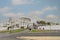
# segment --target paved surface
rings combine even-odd
[[[12,34],[9,33],[3,34],[0,33],[0,40],[21,40],[23,39],[18,39],[15,37],[26,36],[60,36],[60,32],[56,32],[46,33],[29,33],[28,29],[27,31],[26,29],[24,32]]]

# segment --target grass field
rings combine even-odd
[[[56,30],[31,30],[31,32],[54,32]]]
[[[9,33],[7,32],[11,33],[15,33],[24,31],[24,29],[18,29],[14,30],[8,30],[0,31],[0,33]]]

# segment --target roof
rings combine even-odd
[[[31,21],[31,19],[29,18],[23,17],[19,18],[22,19]]]

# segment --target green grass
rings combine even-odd
[[[31,30],[31,32],[53,32],[53,30]]]
[[[9,33],[7,32],[11,33],[15,33],[24,31],[24,29],[18,29],[14,30],[8,30],[0,31],[0,33]]]
[[[0,31],[0,33],[6,33],[10,31],[8,30],[2,30],[4,31]]]
[[[11,30],[10,33],[15,33],[25,31],[22,29],[19,29],[15,30]]]

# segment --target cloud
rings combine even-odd
[[[49,7],[45,7],[42,11],[46,11],[53,10],[57,10],[57,7],[53,7],[47,6]]]
[[[0,8],[0,13],[4,13],[9,11],[11,8],[7,7],[2,7],[4,8]]]
[[[40,10],[33,11],[28,14],[31,15],[37,15],[35,16],[41,15],[48,11],[49,9],[49,11],[53,10],[57,10],[57,7],[45,7],[44,9]]]
[[[30,15],[33,14],[40,15],[38,14],[43,14],[43,11],[37,10],[32,12],[31,11]]]
[[[45,12],[53,10],[57,10],[57,8],[55,7],[45,7],[45,8],[41,10],[37,10],[29,13],[28,16],[31,17],[32,20],[34,21],[39,20],[43,20],[40,16],[44,14]],[[59,18],[57,16],[53,15],[48,15],[47,18]]]
[[[58,18],[58,16],[52,15],[47,15],[47,18],[50,19],[54,19]]]
[[[10,17],[27,17],[31,18],[33,22],[37,21],[38,20],[43,20],[43,19],[39,17],[49,10],[56,10],[58,8],[54,7],[45,7],[44,9],[40,10],[32,11],[26,15],[23,13],[4,13],[3,16]],[[48,15],[47,18],[53,18],[51,19],[55,18],[59,18],[57,16],[53,15]]]
[[[58,15],[55,15],[51,14],[46,16],[46,21],[55,22],[56,22],[60,23],[60,20]]]
[[[36,22],[37,20],[41,20],[40,15],[44,14],[42,13],[44,12],[38,10],[36,11],[30,12],[28,15],[28,17],[30,17],[32,21],[32,22]]]
[[[34,0],[12,0],[12,4],[15,5],[27,4],[31,4]]]
[[[12,13],[6,13],[4,14],[3,15],[3,16],[12,17],[16,16],[16,14]]]
[[[30,15],[34,14],[39,15],[46,13],[45,12],[53,10],[57,10],[57,7],[52,7],[48,6],[48,7],[43,8],[45,9],[33,11],[28,15]]]
[[[21,17],[25,15],[22,13],[4,13],[3,16],[8,17]]]

